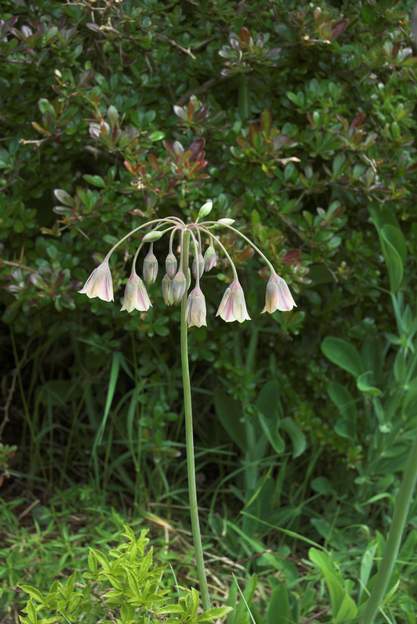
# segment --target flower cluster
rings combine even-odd
[[[146,286],[155,283],[159,270],[159,265],[153,249],[154,243],[169,232],[169,251],[165,261],[165,274],[162,280],[162,293],[165,304],[171,306],[183,302],[188,326],[206,326],[206,301],[199,282],[204,274],[210,271],[217,265],[218,257],[217,248],[224,254],[230,265],[233,275],[233,280],[224,293],[216,314],[226,322],[251,320],[246,307],[245,295],[239,279],[235,265],[228,251],[214,231],[218,228],[226,228],[241,236],[264,260],[271,272],[266,288],[265,304],[263,312],[290,311],[296,306],[288,285],[283,278],[278,275],[269,261],[257,246],[247,237],[234,227],[232,219],[224,218],[214,221],[199,221],[208,216],[212,208],[212,201],[208,200],[200,209],[197,221],[187,224],[177,217],[156,219],[135,228],[118,241],[108,253],[102,263],[93,271],[80,291],[90,298],[97,297],[108,302],[114,300],[112,278],[109,263],[110,256],[118,246],[141,229],[153,226],[142,239],[133,258],[131,272],[126,284],[121,309],[130,313],[135,310],[146,312],[152,305]],[[140,251],[148,243],[148,250],[143,260],[142,274],[143,279],[137,274],[136,267]],[[178,239],[178,258],[174,251],[174,242],[176,235]],[[207,238],[208,244],[203,254],[203,237]],[[195,284],[189,293],[192,274]],[[192,259],[190,272],[190,256]]]

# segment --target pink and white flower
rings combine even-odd
[[[196,286],[190,293],[188,297],[186,309],[187,324],[190,327],[194,326],[199,327],[207,325],[206,320],[206,304],[204,295],[199,286]]]
[[[281,311],[291,311],[296,305],[289,288],[285,280],[275,273],[272,272],[266,287],[266,292],[265,305],[263,312],[273,313],[278,310]]]
[[[121,311],[126,311],[130,314],[134,309],[145,313],[152,305],[145,286],[142,280],[134,270],[133,270],[126,284],[122,304]]]
[[[94,298],[97,297],[104,301],[109,302],[114,300],[113,293],[113,288],[112,277],[109,265],[108,259],[105,259],[91,274],[88,278],[83,287],[78,293],[85,294],[90,298]]]
[[[237,321],[241,323],[247,320],[251,320],[247,310],[245,299],[244,292],[240,283],[237,278],[236,278],[225,291],[217,312],[216,316],[220,316],[224,321],[229,322]]]

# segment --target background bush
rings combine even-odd
[[[390,474],[377,460],[391,430],[379,411],[375,388],[389,400],[388,378],[396,349],[406,332],[387,344],[395,322],[389,295],[407,284],[407,293],[414,293],[417,237],[415,215],[417,58],[412,46],[409,18],[412,1],[303,2],[285,1],[121,2],[4,1],[0,43],[3,140],[0,145],[2,321],[3,397],[1,469],[13,473],[7,491],[25,484],[38,493],[92,480],[124,505],[153,503],[169,517],[179,517],[186,487],[178,348],[178,310],[165,308],[156,286],[150,314],[126,316],[115,306],[83,299],[76,291],[113,242],[145,218],[174,214],[188,219],[209,196],[215,200],[215,218],[230,216],[264,249],[293,290],[299,307],[294,313],[261,317],[266,275],[247,247],[232,239],[233,256],[243,277],[253,321],[238,327],[223,324],[213,315],[228,277],[225,265],[204,280],[210,317],[207,329],[192,330],[191,343],[201,502],[212,534],[220,536],[229,555],[246,549],[248,553],[277,538],[271,525],[308,533],[316,540],[337,541],[334,530],[355,523],[369,524],[369,532],[385,527],[394,474],[404,462],[411,419],[395,435],[398,443]],[[326,337],[344,339],[366,359],[359,372],[340,364],[339,343],[323,342]],[[115,286],[120,294],[132,251],[129,247],[114,263]],[[397,278],[384,267],[392,247],[402,261]],[[357,379],[368,370],[375,376],[365,384]],[[379,491],[384,493],[377,506],[369,502]],[[294,572],[289,562],[280,565],[286,574]],[[393,235],[384,243],[383,227]]]

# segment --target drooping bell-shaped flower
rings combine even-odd
[[[217,254],[215,249],[213,245],[210,245],[206,250],[204,256],[204,269],[207,273],[208,272],[217,265]]]
[[[190,293],[188,297],[186,311],[187,323],[188,327],[196,326],[197,327],[206,326],[206,304],[204,295],[199,286],[195,286],[195,287]]]
[[[143,312],[147,311],[152,305],[145,286],[141,278],[140,278],[133,269],[132,272],[126,284],[122,304],[121,311],[126,311],[130,313],[134,310],[137,310]]]
[[[201,278],[204,272],[205,264],[204,258],[200,251],[199,251],[198,255],[194,258],[192,266],[192,270],[194,278],[197,279],[197,264],[198,266],[198,273],[199,273],[198,277]]]
[[[224,321],[229,322],[237,321],[241,323],[246,320],[251,320],[246,307],[244,292],[240,283],[236,277],[226,290],[221,301],[216,316],[220,316]]]
[[[172,282],[172,286],[173,302],[176,304],[180,302],[184,295],[186,291],[187,287],[187,281],[185,276],[181,268],[176,274]]]
[[[90,298],[98,297],[104,301],[109,302],[114,300],[113,295],[113,286],[111,273],[108,260],[106,258],[91,274],[88,278],[83,287],[79,292],[86,295]]]
[[[174,278],[175,275],[177,270],[177,266],[178,264],[176,256],[171,252],[167,255],[165,262],[166,270],[167,275],[171,278]]]
[[[173,287],[173,281],[170,276],[167,274],[163,277],[162,282],[162,293],[165,304],[170,306],[174,304]]]
[[[143,274],[144,280],[146,284],[153,284],[156,280],[158,272],[158,262],[156,257],[153,252],[153,245],[151,244],[148,252],[144,259],[143,266]]]
[[[275,273],[272,272],[267,284],[266,289],[265,305],[263,312],[273,313],[277,310],[282,311],[291,311],[296,305],[286,281]]]

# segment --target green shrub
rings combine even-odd
[[[93,624],[99,621],[114,622],[121,624],[131,624],[135,622],[148,623],[161,621],[170,623],[194,624],[214,621],[225,616],[231,610],[228,606],[212,608],[203,613],[199,613],[199,594],[195,589],[187,590],[177,587],[174,595],[165,585],[164,569],[154,562],[152,549],[147,548],[148,541],[145,530],[137,538],[131,529],[125,527],[125,541],[111,549],[107,554],[91,549],[88,558],[88,571],[70,576],[64,581],[55,581],[48,592],[41,592],[37,588],[26,585],[21,587],[30,597],[20,617],[21,624],[75,623],[80,621]]]
[[[0,147],[1,195],[0,240],[4,246],[0,268],[4,350],[15,362],[14,411],[4,431],[8,443],[19,445],[15,469],[56,486],[93,477],[100,486],[145,505],[149,498],[180,504],[185,481],[182,461],[172,461],[182,453],[182,416],[178,397],[177,312],[163,308],[157,289],[152,293],[157,304],[150,314],[127,317],[113,307],[82,301],[75,292],[106,249],[130,224],[174,212],[186,217],[209,196],[214,199],[214,213],[238,219],[253,235],[295,291],[299,309],[270,325],[259,315],[264,291],[264,274],[245,246],[235,245],[234,260],[249,269],[246,284],[254,320],[231,335],[230,328],[213,319],[209,328],[193,332],[193,377],[198,393],[198,447],[214,450],[199,454],[199,474],[222,493],[222,502],[235,512],[254,495],[254,477],[267,485],[264,502],[272,497],[280,522],[298,522],[306,509],[301,501],[313,477],[330,477],[353,491],[369,436],[353,441],[341,433],[336,409],[325,391],[333,372],[319,348],[328,334],[360,345],[371,329],[379,336],[390,329],[394,318],[384,291],[389,285],[370,209],[377,208],[394,228],[400,221],[409,254],[405,265],[410,293],[415,289],[416,230],[414,219],[416,150],[415,146],[416,58],[412,48],[408,15],[414,2],[285,1],[168,3],[157,0],[98,3],[42,0],[29,7],[26,3],[4,2],[0,44],[3,140]],[[238,443],[223,419],[215,416],[213,389],[220,386],[246,424],[253,422],[255,401],[264,388],[279,388],[273,399],[281,424],[271,439],[261,439],[261,452],[251,457],[250,435]],[[115,283],[120,293],[131,249],[114,266]],[[210,305],[216,303],[216,280],[229,280],[222,270],[207,286]],[[251,475],[242,469],[241,460],[255,464]],[[253,434],[264,431],[257,411]],[[298,486],[289,492],[277,475]],[[213,490],[207,487],[201,503],[208,504]],[[358,418],[366,417],[367,403],[358,407]],[[213,507],[212,526],[222,524]]]

